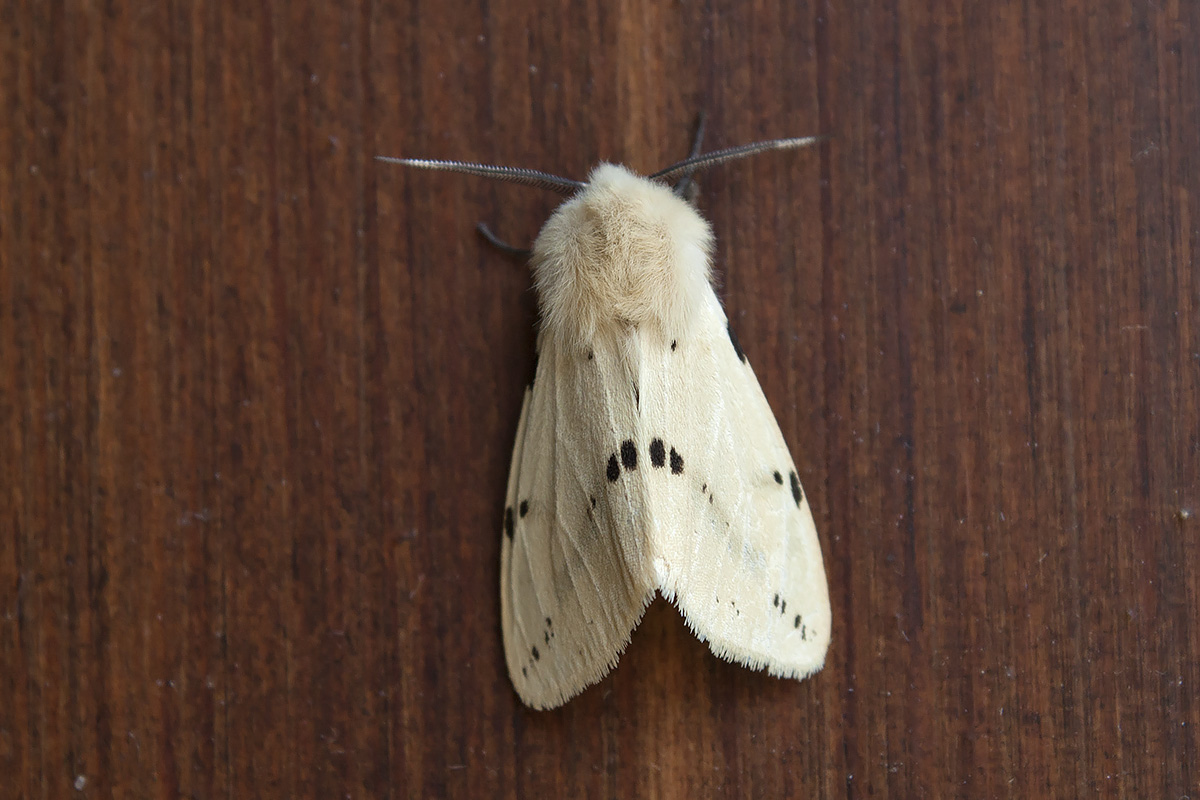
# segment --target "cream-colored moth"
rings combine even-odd
[[[710,226],[683,196],[695,169],[763,151],[805,146],[820,140],[814,137],[770,141],[699,155],[699,135],[692,157],[646,178],[613,164],[600,164],[583,183],[529,170],[454,162],[383,158],[412,166],[503,178],[570,194],[539,233],[530,255],[541,315],[534,380],[524,394],[503,514],[500,583],[504,648],[511,680],[524,703],[539,709],[558,707],[612,670],[656,592],[675,603],[696,635],[719,657],[783,677],[803,678],[822,668],[830,637],[831,613],[821,551],[812,515],[780,429],[712,287]]]

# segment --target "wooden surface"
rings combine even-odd
[[[1197,797],[1200,764],[1200,3],[1120,3],[608,3],[592,1],[539,11],[533,3],[3,4],[0,25],[0,797],[885,797]],[[502,664],[497,575],[502,503],[522,388],[531,373],[535,304],[526,270],[484,246],[471,229],[481,219],[520,244],[530,240],[556,200],[533,189],[378,165],[375,154],[460,158],[534,167],[578,178],[601,158],[649,171],[681,158],[699,109],[709,112],[709,147],[822,131],[835,139],[815,151],[769,155],[705,173],[700,204],[717,232],[721,293],[793,452],[821,532],[836,625],[825,670],[806,682],[782,682],[714,659],[664,602],[653,605],[615,674],[560,710],[538,714],[519,705]]]

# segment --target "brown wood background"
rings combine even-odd
[[[469,3],[417,0],[407,3],[4,3],[0,9],[0,789],[3,797],[879,797],[1198,796],[1200,737],[1200,2],[836,3]],[[651,171],[682,156],[698,109],[709,111],[710,148],[781,135],[833,133],[819,150],[764,156],[704,174],[701,205],[717,230],[723,297],[794,453],[822,535],[836,624],[826,669],[807,682],[783,682],[715,660],[663,602],[653,606],[615,674],[557,712],[521,707],[503,670],[497,593],[501,507],[523,383],[530,377],[535,307],[526,270],[485,247],[471,229],[481,219],[519,243],[530,240],[556,199],[522,187],[381,166],[374,154],[459,158],[531,166],[579,178],[600,158]]]

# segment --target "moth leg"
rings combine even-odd
[[[692,177],[696,169],[694,168],[687,171],[674,187],[674,193],[689,202],[694,204],[698,195],[698,187]],[[694,158],[700,155],[706,124],[706,111],[700,110],[698,117],[697,128],[694,137],[691,151],[688,158]]]
[[[476,230],[494,247],[507,255],[528,259],[532,255],[532,250],[528,248],[519,248],[511,245],[496,236],[484,222],[477,223]]]

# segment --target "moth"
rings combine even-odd
[[[830,640],[831,614],[821,549],[810,509],[783,435],[712,286],[712,230],[688,199],[695,170],[765,151],[803,147],[818,142],[821,136],[773,140],[701,154],[699,132],[690,158],[643,178],[623,166],[601,163],[583,183],[532,170],[461,162],[379,158],[408,166],[498,178],[554,190],[569,196],[543,226],[530,252],[513,249],[479,227],[499,248],[530,255],[540,312],[534,378],[523,396],[502,521],[500,593],[504,649],[509,673],[520,699],[533,708],[554,709],[604,677],[616,664],[649,603],[660,593],[679,608],[691,630],[722,658],[782,677],[803,678],[821,669]]]

